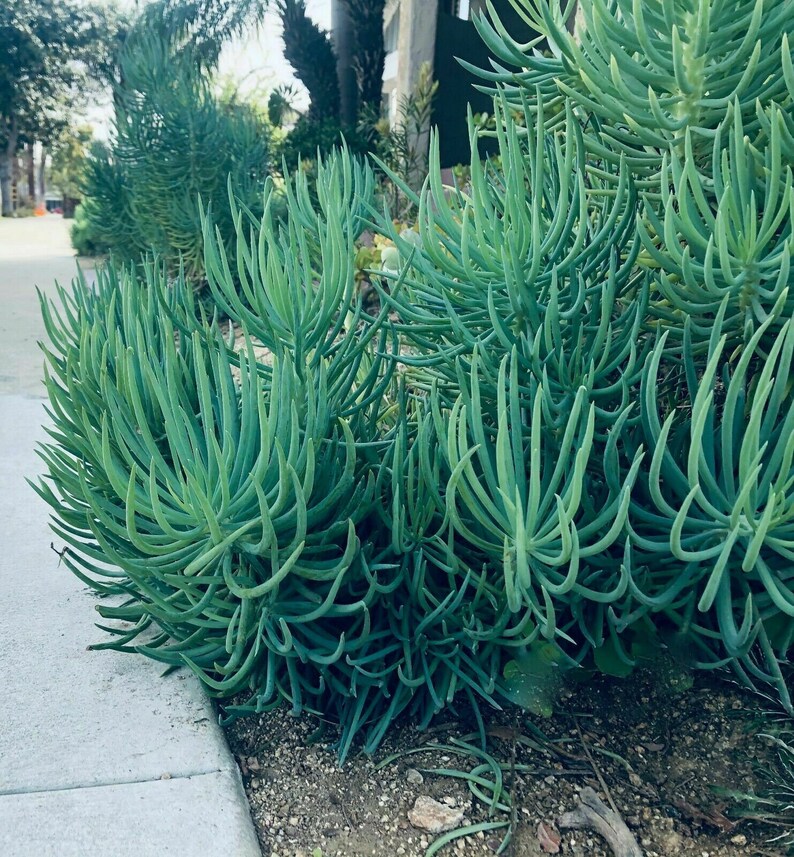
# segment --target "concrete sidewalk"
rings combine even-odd
[[[9,857],[159,857],[172,854],[181,857],[260,857],[259,849],[239,776],[210,703],[185,669],[162,679],[162,666],[133,655],[87,651],[87,645],[104,637],[93,625],[97,598],[59,564],[48,526],[49,510],[24,481],[42,471],[33,446],[45,438],[43,392],[39,383],[41,360],[35,341],[43,337],[34,287],[60,277],[67,281],[74,269],[62,221],[50,219],[0,223],[0,586],[0,665],[3,677],[0,701],[0,856]]]

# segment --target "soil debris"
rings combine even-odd
[[[499,849],[508,826],[514,827],[506,857],[537,857],[557,853],[570,857],[615,857],[609,843],[592,829],[562,830],[554,824],[592,792],[607,809],[618,814],[645,857],[784,857],[771,840],[778,831],[733,818],[719,789],[758,793],[757,763],[770,760],[773,749],[755,736],[763,729],[760,698],[710,676],[699,676],[693,689],[679,694],[639,673],[625,680],[595,678],[572,692],[551,718],[543,719],[521,712],[495,712],[486,721],[489,754],[502,763],[505,790],[513,797],[511,812],[493,812],[472,794],[466,780],[440,775],[440,770],[471,772],[480,763],[450,743],[474,732],[473,723],[448,715],[422,734],[409,723],[396,724],[374,759],[359,753],[340,768],[336,760],[334,727],[325,723],[320,743],[316,743],[317,720],[293,719],[285,709],[237,720],[226,731],[239,763],[265,857],[320,854],[324,857],[422,857],[439,835],[413,826],[410,812],[430,800],[437,811],[445,810],[481,828],[440,848],[440,857],[491,857]],[[397,759],[383,768],[378,763],[396,753]]]

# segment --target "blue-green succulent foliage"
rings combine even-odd
[[[150,266],[145,283],[110,267],[93,290],[80,283],[43,308],[51,343],[46,350],[53,438],[42,450],[50,475],[37,489],[54,506],[69,568],[101,590],[126,597],[99,611],[114,623],[107,645],[191,668],[219,698],[243,694],[233,711],[260,711],[282,703],[339,719],[344,757],[358,732],[373,750],[394,718],[407,710],[425,724],[446,705],[498,706],[511,699],[545,711],[550,675],[578,665],[625,673],[641,651],[665,648],[692,667],[730,666],[746,683],[770,682],[790,709],[785,670],[794,626],[794,330],[790,259],[793,201],[789,118],[794,94],[789,35],[794,28],[794,5],[770,0],[581,0],[577,26],[550,0],[516,0],[516,5],[547,41],[547,52],[512,41],[493,14],[477,22],[496,59],[485,84],[493,88],[499,157],[484,164],[475,156],[467,189],[443,187],[435,146],[428,180],[413,198],[419,212],[415,231],[399,232],[375,205],[372,171],[342,151],[321,164],[313,193],[300,173],[287,182],[288,218],[273,217],[274,190],[267,188],[262,219],[232,207],[236,239],[230,244],[204,220],[204,269],[222,324],[194,304],[190,288]],[[355,286],[355,241],[373,224],[395,240],[401,270],[380,275],[378,315],[366,314]]]

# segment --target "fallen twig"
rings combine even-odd
[[[609,808],[598,796],[592,788],[584,787],[579,796],[579,803],[575,809],[564,814],[558,821],[558,826],[562,829],[593,829],[606,840],[616,857],[643,857],[643,853],[635,837],[629,830],[622,818],[617,812]]]
[[[618,816],[618,811],[611,794],[599,768],[596,764],[592,754],[586,742],[578,720],[574,720],[582,747],[589,762],[606,796],[610,806],[613,812]]]

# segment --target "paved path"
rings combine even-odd
[[[33,446],[45,438],[41,358],[36,343],[44,337],[34,285],[51,291],[54,278],[68,283],[75,270],[66,224],[57,217],[0,222],[0,671],[0,856],[13,857],[260,857],[239,776],[211,707],[196,681],[183,670],[161,679],[162,667],[141,657],[86,649],[103,636],[95,627],[94,596],[57,562],[48,525],[48,509],[23,480],[41,472]]]

